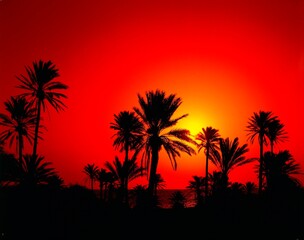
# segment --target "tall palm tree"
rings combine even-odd
[[[83,172],[89,177],[90,181],[90,183],[92,191],[94,190],[94,183],[97,178],[98,178],[98,174],[99,170],[97,166],[93,163],[92,164],[88,164],[84,166],[84,168]]]
[[[208,127],[205,129],[206,128],[202,128],[202,132],[198,133],[195,139],[199,141],[198,145],[198,152],[199,152],[203,149],[206,156],[205,179],[206,177],[205,186],[205,197],[209,196],[208,195],[208,165],[210,153],[210,151],[216,151],[218,148],[218,141],[220,137],[219,130],[212,127]]]
[[[115,137],[114,143],[113,144],[115,148],[119,148],[120,151],[125,151],[125,161],[129,160],[129,155],[128,157],[129,150],[136,149],[139,147],[142,142],[143,138],[142,133],[144,131],[144,127],[137,116],[136,117],[134,112],[125,111],[121,111],[118,115],[114,114],[114,122],[110,123],[110,128],[114,129],[116,132],[113,137]]]
[[[219,151],[212,151],[210,156],[210,160],[218,167],[222,175],[223,180],[225,180],[224,183],[226,188],[228,186],[229,176],[230,171],[239,166],[241,166],[251,162],[255,160],[255,158],[246,158],[245,155],[249,150],[247,144],[242,144],[244,145],[239,146],[239,140],[236,136],[232,142],[229,138],[229,137],[224,139],[222,138],[219,139]]]
[[[112,162],[114,163],[108,162],[110,161],[105,162],[105,168],[110,172],[113,174],[114,178],[118,180],[120,187],[121,198],[122,202],[128,205],[128,184],[133,180],[143,175],[143,171],[142,167],[139,167],[136,162],[137,154],[134,154],[132,158],[130,160],[121,162],[117,156],[116,156],[114,161]]]
[[[246,129],[248,132],[248,141],[249,139],[252,144],[257,137],[258,139],[260,151],[259,158],[259,164],[258,183],[258,190],[259,196],[262,192],[263,181],[263,177],[262,166],[263,166],[264,144],[267,144],[267,140],[268,130],[270,123],[274,121],[276,118],[271,111],[259,111],[258,113],[254,112],[252,116],[249,119],[247,127],[246,125]]]
[[[56,91],[59,90],[64,90],[68,88],[68,86],[60,82],[53,80],[59,76],[58,70],[51,60],[46,62],[39,60],[38,62],[34,61],[32,68],[28,66],[25,67],[26,69],[27,76],[21,74],[17,79],[22,83],[16,87],[23,89],[27,92],[20,95],[28,98],[29,97],[32,104],[35,104],[36,110],[36,122],[34,139],[33,150],[33,155],[37,155],[37,150],[39,130],[41,115],[41,106],[44,112],[46,109],[46,101],[57,111],[62,110],[67,106],[62,102],[62,98],[67,98],[65,94]]]
[[[274,151],[274,144],[276,143],[283,142],[287,137],[287,133],[284,129],[285,125],[281,123],[279,119],[276,118],[269,123],[268,129],[267,136],[270,142],[270,150],[273,155]]]
[[[36,120],[35,109],[33,109],[31,104],[23,97],[11,97],[10,100],[5,102],[5,108],[9,114],[9,115],[4,114],[0,114],[0,125],[4,126],[8,128],[0,133],[0,142],[4,141],[9,140],[10,147],[16,139],[16,146],[19,162],[21,165],[22,161],[22,153],[24,145],[24,136],[31,144],[34,135],[34,131],[35,125]]]
[[[194,143],[190,136],[190,131],[185,129],[171,129],[182,119],[188,115],[188,113],[176,118],[172,117],[182,102],[180,98],[173,94],[166,96],[165,92],[160,90],[146,92],[145,97],[138,94],[138,97],[140,108],[135,107],[133,108],[144,124],[145,129],[143,133],[144,135],[144,150],[145,166],[147,169],[149,181],[148,188],[148,194],[152,199],[154,193],[158,163],[159,159],[159,153],[162,148],[165,150],[171,162],[173,169],[176,170],[177,166],[176,158],[180,156],[181,152],[184,152],[190,155],[195,154],[195,150],[187,143]]]

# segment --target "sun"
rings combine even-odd
[[[198,133],[202,131],[202,128],[205,128],[207,123],[205,119],[204,121],[202,114],[198,113],[197,114],[193,113],[191,113],[186,117],[180,120],[180,121],[177,125],[178,128],[186,129],[190,131],[190,134],[194,139]]]

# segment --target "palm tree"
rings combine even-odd
[[[108,170],[105,175],[104,184],[105,185],[105,189],[104,200],[108,202],[112,202],[113,198],[113,194],[115,189],[115,184],[117,181],[117,179],[112,172],[108,172]]]
[[[34,139],[33,150],[33,155],[37,155],[37,150],[39,130],[41,114],[41,106],[45,112],[46,108],[46,101],[57,111],[62,110],[67,106],[62,102],[62,98],[66,98],[65,94],[55,91],[58,90],[64,90],[68,88],[68,86],[64,84],[53,80],[59,76],[58,70],[54,64],[50,61],[45,62],[41,60],[37,62],[33,62],[32,68],[28,66],[24,67],[26,68],[27,76],[21,75],[17,79],[22,83],[16,87],[23,89],[27,92],[20,95],[28,98],[29,96],[31,104],[35,104],[36,110],[36,122]]]
[[[179,99],[174,93],[167,96],[164,91],[157,90],[155,91],[149,91],[145,93],[145,98],[138,94],[138,97],[140,108],[134,107],[134,111],[138,114],[144,125],[145,129],[143,133],[144,137],[144,146],[143,144],[144,152],[145,166],[147,169],[149,181],[148,186],[148,193],[151,198],[153,197],[155,186],[157,169],[159,158],[159,153],[163,147],[171,162],[173,169],[176,170],[177,166],[176,158],[180,156],[181,152],[184,152],[190,155],[195,154],[195,150],[186,143],[194,142],[190,136],[190,131],[185,129],[169,129],[177,124],[179,120],[184,118],[189,114],[185,114],[177,118],[173,118],[173,115],[182,102],[180,97]]]
[[[199,206],[201,205],[202,201],[202,194],[203,188],[205,185],[205,178],[198,176],[193,176],[193,180],[189,181],[189,186],[188,184],[187,188],[192,189],[195,193],[196,205]]]
[[[221,196],[226,190],[228,179],[227,179],[223,176],[222,172],[218,171],[213,171],[211,175],[210,173],[208,178],[210,184],[211,194],[214,198],[215,197]]]
[[[26,101],[25,97],[11,97],[10,100],[5,102],[5,108],[9,114],[9,115],[4,114],[0,114],[0,125],[4,126],[8,128],[0,133],[0,141],[4,141],[9,140],[10,147],[14,141],[16,139],[16,146],[19,162],[21,165],[22,161],[22,152],[24,145],[24,136],[31,144],[34,134],[34,130],[36,118],[35,111],[30,103]]]
[[[247,181],[244,186],[245,187],[245,191],[247,195],[251,195],[255,193],[257,188],[256,184],[254,182],[248,181]]]
[[[118,180],[120,187],[121,198],[122,202],[128,205],[128,184],[133,180],[143,175],[143,171],[142,167],[139,167],[136,162],[137,154],[135,153],[131,159],[126,161],[121,162],[117,156],[116,156],[114,161],[113,162],[113,163],[107,161],[105,164],[106,169],[113,174],[114,178]]]
[[[128,164],[129,158],[129,150],[136,150],[134,157],[137,155],[137,149],[139,149],[143,139],[142,133],[144,129],[143,125],[135,114],[134,112],[122,111],[118,115],[114,114],[114,122],[110,123],[110,128],[114,129],[117,132],[112,136],[116,138],[115,139],[113,144],[116,149],[119,148],[120,151],[125,151],[125,163],[123,163],[125,171],[129,171],[126,168],[134,166],[135,162],[132,160]],[[121,183],[121,188],[123,195],[124,201],[128,202],[128,190],[129,174],[123,173],[125,178]],[[118,158],[115,160],[119,162]]]
[[[275,119],[269,123],[268,129],[267,136],[270,142],[270,150],[273,155],[274,152],[273,150],[275,142],[276,143],[283,142],[287,137],[287,133],[284,129],[284,124],[281,123],[279,119],[275,118],[277,119]]]
[[[2,144],[0,142],[0,186],[4,186],[12,184],[15,184],[19,182],[20,172],[19,168],[20,164],[13,154],[8,153],[4,151]]]
[[[276,155],[270,152],[265,152],[264,157],[263,171],[266,177],[267,185],[267,189],[270,191],[281,191],[285,189],[288,189],[294,186],[299,186],[300,183],[295,176],[301,174],[301,169],[299,164],[295,162],[293,157],[287,149],[283,151],[279,151]]]
[[[105,185],[107,178],[107,173],[106,169],[102,168],[100,168],[98,172],[97,180],[99,181],[100,195],[100,200],[102,200],[103,202],[104,198]]]
[[[179,190],[177,190],[172,193],[171,194],[169,198],[169,203],[170,201],[171,208],[178,209],[182,209],[186,207],[186,196]]]
[[[134,198],[134,207],[137,208],[143,208],[145,207],[147,202],[146,197],[147,194],[146,187],[140,184],[137,184],[133,189],[132,194]]]
[[[248,146],[247,144],[242,144],[244,145],[239,146],[239,140],[236,136],[233,141],[230,141],[229,137],[224,139],[222,138],[219,139],[219,151],[212,151],[210,156],[210,160],[218,167],[222,175],[223,183],[224,184],[225,184],[224,188],[228,186],[229,175],[230,171],[239,166],[241,166],[251,162],[255,160],[254,158],[246,158],[244,155],[249,151]]]
[[[219,130],[212,127],[208,127],[205,129],[206,128],[202,128],[202,132],[198,133],[196,137],[196,140],[200,141],[197,146],[198,146],[198,152],[200,152],[202,148],[203,149],[206,156],[206,160],[205,177],[206,178],[205,185],[205,197],[209,196],[208,195],[208,166],[210,151],[216,151],[218,148],[218,141],[220,137],[220,135],[218,132]]]
[[[264,152],[263,148],[264,144],[267,144],[267,140],[266,138],[268,134],[268,130],[270,123],[276,119],[271,111],[259,111],[258,113],[254,112],[252,116],[249,119],[247,127],[246,125],[246,129],[248,132],[248,141],[249,139],[252,144],[254,142],[255,138],[258,138],[259,146],[260,150],[258,181],[258,190],[259,196],[262,192],[263,176],[262,168],[263,164],[263,158]]]
[[[91,185],[91,189],[93,192],[94,188],[94,181],[98,178],[98,174],[99,170],[97,166],[93,163],[94,164],[88,164],[84,166],[84,170],[83,172],[89,177]]]
[[[157,196],[157,190],[162,189],[164,189],[166,186],[164,178],[162,177],[160,173],[157,173],[156,176],[155,180],[155,184],[154,195]]]
[[[114,129],[116,132],[113,137],[115,137],[114,143],[113,144],[115,148],[119,148],[120,151],[125,151],[125,161],[129,160],[129,155],[128,157],[129,150],[136,149],[139,147],[142,142],[143,138],[142,133],[144,129],[144,127],[137,116],[136,117],[134,112],[125,111],[121,111],[118,115],[114,114],[114,122],[110,124],[110,128]]]
[[[48,184],[52,181],[54,177],[58,176],[58,175],[53,167],[50,167],[51,163],[52,162],[45,162],[43,156],[40,156],[27,154],[23,156],[23,160],[22,165],[20,169],[21,170],[20,179],[20,184],[23,185],[27,186],[32,187],[36,186],[40,184]]]

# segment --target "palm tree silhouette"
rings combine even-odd
[[[301,174],[302,174],[300,164],[296,163],[293,157],[288,150],[283,150],[285,151],[280,151],[276,154],[269,152],[265,152],[264,156],[263,171],[266,177],[267,185],[267,191],[277,192],[295,186],[300,186],[300,183],[295,176]]]
[[[227,186],[228,179],[227,179],[223,176],[222,172],[218,171],[213,171],[211,175],[209,172],[209,177],[208,177],[211,188],[211,195],[214,196],[218,196],[222,194],[226,189],[226,184]]]
[[[198,133],[196,137],[196,140],[200,141],[197,146],[198,146],[198,151],[199,153],[201,149],[204,149],[204,152],[206,156],[206,160],[205,179],[206,177],[205,186],[205,196],[207,199],[208,195],[208,166],[210,151],[216,151],[218,148],[218,141],[220,137],[220,135],[218,132],[219,130],[212,127],[208,127],[205,129],[206,128],[202,128],[202,132]]]
[[[0,142],[0,186],[4,186],[18,183],[19,181],[20,172],[19,168],[20,164],[13,154],[8,153],[4,151],[3,147],[3,143]]]
[[[179,190],[177,190],[172,193],[171,194],[169,198],[169,203],[170,201],[171,208],[176,209],[182,209],[186,207],[186,198],[184,194]]]
[[[84,166],[84,168],[83,172],[88,176],[90,180],[91,189],[93,192],[94,188],[94,183],[97,178],[98,178],[98,174],[99,170],[97,166],[93,163],[92,164],[88,164]]]
[[[125,151],[125,161],[129,160],[129,155],[128,157],[129,150],[136,149],[141,145],[143,138],[142,133],[144,129],[144,127],[137,116],[136,117],[134,112],[125,111],[121,111],[118,115],[114,114],[114,122],[110,124],[110,128],[114,129],[116,132],[113,137],[115,137],[114,143],[113,144],[115,148],[119,148],[120,151]]]
[[[157,190],[162,189],[164,189],[166,185],[165,182],[165,181],[161,174],[159,173],[157,173],[156,176],[155,181],[156,179],[155,184],[154,195],[157,195]]]
[[[284,129],[285,125],[281,123],[279,119],[276,118],[269,123],[268,129],[267,136],[270,142],[270,149],[271,153],[274,153],[274,150],[273,150],[275,142],[276,143],[283,142],[287,137],[287,133]]]
[[[203,188],[205,185],[205,178],[198,176],[194,175],[196,176],[193,176],[193,180],[191,180],[189,181],[189,185],[187,187],[188,189],[192,189],[195,193],[195,198],[197,207],[198,206],[200,206],[202,202],[202,196]]]
[[[103,201],[104,201],[105,197],[104,199],[104,194],[106,186],[107,174],[107,170],[104,168],[100,168],[97,175],[97,179],[99,183],[99,187],[100,191],[99,196],[100,194],[100,200]]]
[[[35,109],[32,108],[32,104],[26,101],[25,97],[11,97],[10,100],[5,102],[5,108],[9,114],[9,115],[4,114],[0,114],[0,125],[4,126],[8,128],[0,133],[0,141],[4,141],[9,140],[10,147],[14,141],[16,139],[16,146],[19,162],[21,165],[22,161],[22,152],[24,145],[24,136],[31,144],[34,134],[35,122],[36,120]]]
[[[52,181],[54,177],[58,176],[58,175],[53,167],[49,166],[53,163],[49,162],[45,162],[43,156],[40,156],[27,154],[23,156],[23,160],[22,165],[20,169],[21,170],[20,179],[20,184],[24,186],[30,187],[34,187],[40,184],[48,184]]]
[[[143,133],[144,137],[144,144],[143,146],[144,150],[145,166],[147,169],[149,181],[148,188],[148,193],[152,199],[155,186],[157,169],[159,158],[159,153],[162,148],[163,147],[169,157],[173,169],[176,170],[177,166],[176,157],[180,156],[181,151],[190,155],[195,154],[195,150],[186,143],[194,142],[190,136],[190,131],[185,129],[172,129],[165,132],[164,131],[176,125],[178,121],[187,116],[189,114],[185,114],[177,118],[173,118],[173,115],[183,101],[174,94],[166,95],[164,91],[157,90],[155,91],[149,91],[145,93],[145,98],[138,94],[138,97],[140,108],[135,107],[133,108],[144,124],[145,128]]]
[[[125,159],[123,165],[123,171],[129,171],[125,169],[135,165],[135,160],[129,160],[132,161],[128,163],[129,159],[129,150],[135,150],[139,149],[143,141],[143,137],[142,133],[144,129],[143,125],[135,114],[134,112],[122,111],[118,115],[114,114],[114,122],[110,123],[110,128],[114,129],[117,132],[112,136],[116,138],[115,139],[113,144],[116,149],[119,148],[120,152],[125,151]],[[128,203],[128,191],[129,173],[123,173],[125,179],[117,178],[121,180],[120,181],[121,186],[120,187],[123,202]],[[136,159],[137,152],[132,156]],[[114,160],[119,162],[118,158]],[[108,162],[109,167],[112,165]],[[119,167],[118,163],[115,167]],[[114,166],[111,171],[115,169]]]
[[[126,204],[127,206],[129,205],[128,198],[128,184],[133,180],[143,175],[143,171],[142,167],[139,167],[136,162],[137,154],[134,154],[132,158],[129,160],[121,162],[117,156],[116,156],[114,161],[112,162],[114,163],[108,162],[110,161],[105,162],[105,167],[113,174],[114,178],[118,180],[120,186],[120,190],[122,203]]]
[[[249,119],[247,127],[246,125],[246,129],[248,132],[248,141],[249,139],[252,144],[254,142],[255,138],[258,138],[259,146],[260,150],[259,163],[258,184],[258,190],[259,196],[262,192],[263,180],[263,171],[262,173],[263,159],[264,152],[263,148],[264,144],[267,144],[267,139],[266,139],[268,132],[269,125],[276,119],[271,111],[259,111],[258,113],[254,112],[252,116]]]
[[[244,186],[246,194],[249,195],[251,195],[255,193],[257,188],[256,184],[253,182],[250,181],[246,182]]]
[[[247,144],[242,144],[244,145],[239,146],[239,140],[236,136],[233,141],[230,141],[229,137],[224,139],[222,138],[219,139],[219,151],[212,151],[210,156],[210,160],[218,167],[222,175],[223,184],[227,187],[229,178],[228,175],[230,171],[237,167],[251,162],[257,159],[253,158],[246,158],[244,155],[249,151],[248,146]]]
[[[37,150],[39,130],[41,115],[41,106],[45,112],[46,108],[46,102],[48,102],[56,111],[63,110],[65,106],[61,99],[63,98],[67,98],[65,94],[55,91],[58,90],[64,90],[68,88],[68,86],[59,82],[53,80],[59,76],[58,70],[54,64],[50,61],[45,62],[41,60],[37,61],[39,62],[34,61],[32,68],[28,66],[24,67],[26,68],[27,76],[21,75],[17,79],[22,83],[16,87],[23,89],[27,92],[20,95],[28,98],[29,96],[31,104],[35,104],[36,111],[36,122],[34,138],[33,151],[33,155],[37,155]]]
[[[146,187],[140,184],[137,184],[133,189],[132,194],[134,198],[134,207],[137,208],[143,208],[145,205],[147,201],[146,198],[147,192]]]

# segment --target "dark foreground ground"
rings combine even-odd
[[[303,198],[298,199],[291,204],[287,204],[280,201],[271,204],[250,199],[244,199],[231,202],[214,203],[198,208],[174,209],[135,209],[125,209],[117,207],[103,207],[98,200],[87,195],[72,193],[64,196],[60,194],[28,195],[24,194],[1,194],[1,220],[0,225],[1,229],[1,240],[8,239],[20,240],[25,239],[32,240],[39,239],[43,240],[54,239],[78,240],[112,239],[208,239],[263,239],[304,240]]]

